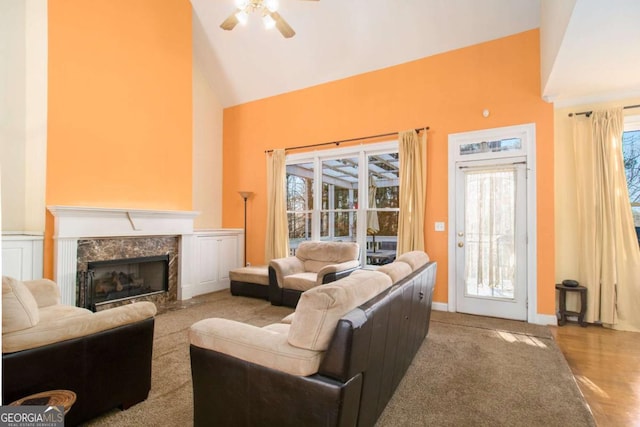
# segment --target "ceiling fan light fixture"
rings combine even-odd
[[[238,21],[241,25],[246,25],[249,17],[247,12],[244,10],[239,10],[235,15]]]
[[[279,6],[279,4],[278,0],[264,0],[263,3],[264,7],[270,11],[271,12],[276,12]]]
[[[276,24],[276,22],[269,14],[265,14],[262,18],[265,29],[271,29],[275,28]]]
[[[250,1],[248,0],[235,0],[235,4],[238,9],[244,9],[249,5]]]

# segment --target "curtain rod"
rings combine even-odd
[[[330,145],[334,145],[338,146],[342,143],[382,137],[394,135],[398,135],[398,132],[394,132],[390,133],[354,138],[336,141],[322,143],[291,147],[285,148],[285,152],[291,150],[314,147]],[[416,128],[415,131],[418,132],[422,130],[428,131],[430,128],[426,126],[422,128]],[[275,150],[271,149],[269,150],[265,150],[265,153],[270,153]]]
[[[574,113],[569,113],[568,116],[571,117],[575,115],[576,116],[580,115],[584,115],[588,118],[594,112],[592,111],[586,111],[582,112]],[[623,109],[627,109],[640,108],[640,104],[636,105],[624,106]]]

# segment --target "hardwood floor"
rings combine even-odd
[[[598,427],[621,426],[640,426],[640,333],[616,331],[594,325],[583,328],[574,323],[559,327],[550,327],[552,333],[572,370],[580,388],[591,408]]]

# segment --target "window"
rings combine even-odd
[[[640,116],[627,116],[625,119],[625,125],[622,142],[622,146],[625,170],[627,181],[628,189],[638,240],[640,245]]]
[[[391,142],[287,156],[287,211],[291,252],[294,253],[299,243],[305,240],[357,241],[361,248],[361,259],[370,265],[387,264],[395,259],[399,211],[399,162],[397,142]]]

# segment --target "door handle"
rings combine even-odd
[[[459,243],[458,241],[458,247],[462,248],[464,246],[464,242],[460,241]]]

